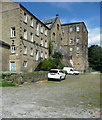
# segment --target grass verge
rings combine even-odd
[[[0,81],[0,87],[17,87],[19,86],[15,84],[10,82],[4,81]]]

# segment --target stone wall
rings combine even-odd
[[[2,73],[2,80],[10,81],[17,84],[22,84],[26,82],[28,83],[33,82],[45,80],[47,80],[47,72],[43,72],[39,73],[41,72],[31,73],[20,73],[12,72],[14,73],[8,72],[4,72],[6,73]]]

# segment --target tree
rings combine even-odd
[[[89,66],[96,70],[97,70],[102,72],[102,47],[101,47],[97,45],[92,45],[92,46],[88,48],[88,56]]]
[[[62,55],[60,54],[62,53],[55,52],[52,56],[52,58],[43,60],[38,67],[38,70],[42,70],[47,71],[51,69],[58,69],[56,68],[61,69],[65,66],[60,62],[60,60]]]

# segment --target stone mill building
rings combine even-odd
[[[38,65],[42,60],[50,58],[49,57],[49,49],[48,51],[49,46],[49,42],[51,42],[53,46],[53,53],[56,52],[61,52],[63,56],[63,57],[62,61],[65,66],[69,66],[75,68],[75,69],[83,72],[87,70],[88,66],[88,32],[86,26],[84,22],[80,22],[72,23],[61,24],[60,19],[58,14],[54,17],[42,20],[40,20],[35,16],[32,14],[25,8],[20,4],[13,2],[2,2],[2,12],[0,12],[0,14],[2,17],[2,19],[0,19],[2,27],[2,35],[0,38],[0,49],[2,53],[2,57],[0,60],[0,65],[2,66],[1,70],[14,71],[19,72],[17,71],[26,72],[31,72],[35,70]]]

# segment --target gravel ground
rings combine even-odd
[[[71,76],[67,76],[66,80],[64,80],[60,82],[45,82],[47,81],[42,82],[32,83],[28,85],[24,85],[19,87],[3,87],[2,90],[2,117],[5,118],[100,118],[100,106],[99,108],[100,100],[100,75],[96,74],[92,75],[93,74],[87,74],[85,75]]]

